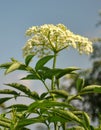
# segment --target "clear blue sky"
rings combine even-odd
[[[18,59],[18,60],[22,60],[22,50],[21,50],[24,45],[26,40],[25,33],[26,29],[34,25],[38,25],[51,23],[53,24],[62,23],[66,25],[69,29],[75,33],[90,37],[99,35],[99,33],[101,34],[95,26],[96,23],[99,19],[98,12],[101,7],[101,0],[0,0],[0,63],[6,62],[7,61],[12,57],[14,57]],[[88,67],[89,65],[89,61],[87,56],[83,55],[84,56],[79,56],[77,52],[72,51],[68,51],[70,52],[64,52],[60,58],[62,58],[63,62],[59,62],[57,63],[62,65],[60,66],[74,65],[82,67]]]

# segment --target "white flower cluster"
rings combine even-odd
[[[41,26],[34,26],[30,28],[26,31],[26,35],[30,37],[30,38],[26,43],[23,49],[24,56],[28,55],[28,54],[32,53],[39,56],[40,57],[47,55],[53,52],[56,53],[64,49],[69,47],[70,46],[77,49],[80,53],[81,55],[84,51],[84,53],[89,54],[93,52],[92,44],[93,43],[89,41],[88,38],[83,37],[79,35],[75,35],[74,33],[69,30],[62,24],[57,24],[56,26],[52,24],[45,24]]]

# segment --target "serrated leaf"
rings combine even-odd
[[[43,80],[47,79],[51,79],[53,74],[52,71],[53,70],[47,67],[41,67],[40,70],[37,71],[38,75],[42,78],[40,79],[45,79]]]
[[[55,77],[58,79],[64,76],[64,75],[72,73],[72,72],[80,69],[81,68],[73,67],[69,67],[64,69]]]
[[[9,86],[15,88],[21,91],[27,95],[31,98],[35,99],[39,99],[39,95],[35,92],[31,92],[29,88],[26,86],[22,84],[16,83],[10,83],[8,84],[4,84]]]
[[[67,119],[65,119],[59,116],[54,114],[54,113],[49,114],[52,116],[49,116],[48,120],[50,123],[53,122],[55,123],[60,122],[62,123],[67,122]]]
[[[56,68],[54,69],[47,69],[45,73],[46,78],[45,76],[45,78],[52,79],[52,78],[54,75],[57,79],[57,75],[59,75],[62,71],[64,69]]]
[[[54,75],[55,77],[58,73],[59,75],[59,72],[62,70],[58,68],[52,69],[49,68],[44,66],[45,67],[41,67],[40,70],[37,71],[41,78],[45,80],[46,79],[50,79],[51,80]]]
[[[6,122],[7,123],[11,123],[11,120],[9,118],[5,117],[2,115],[0,115],[0,121]]]
[[[46,56],[40,59],[36,64],[35,69],[38,70],[43,67],[46,63],[54,57],[53,55],[48,55],[50,56]]]
[[[6,85],[17,89],[23,92],[28,95],[31,93],[29,88],[26,86],[22,84],[16,83],[10,83],[8,84],[4,84]]]
[[[21,78],[21,80],[40,80],[40,76],[39,78],[37,74],[30,74],[25,77]]]
[[[78,78],[76,82],[76,87],[78,92],[80,92],[82,89],[84,85],[84,79],[82,78]]]
[[[90,85],[85,87],[84,87],[80,93],[80,94],[91,93],[95,93],[93,92],[100,93],[101,93],[101,89],[100,91],[101,87],[100,85]],[[98,90],[99,90],[99,91],[98,92]]]
[[[0,90],[0,94],[11,94],[17,96],[19,96],[19,92],[18,94],[16,91],[8,89],[3,89],[5,90]]]
[[[90,127],[91,127],[90,124],[90,118],[86,112],[82,111],[73,111],[74,114],[80,116],[81,120],[83,120],[84,126],[85,128],[89,128],[91,130]]]
[[[4,127],[5,128],[10,128],[10,123],[6,123],[5,121],[1,121],[0,119],[0,126]]]
[[[73,100],[78,100],[82,101],[82,98],[79,94],[78,96],[74,95],[70,95],[68,98],[68,102],[72,101]]]
[[[59,102],[47,100],[40,100],[42,101],[37,101],[33,103],[30,104],[28,110],[29,111],[33,111],[34,109],[43,108],[50,108],[56,106],[64,107],[73,108],[72,106],[64,102]]]
[[[68,110],[63,110],[55,109],[56,108],[52,109],[53,112],[59,116],[63,118],[71,121],[75,121],[81,124],[82,126],[83,124],[83,123],[81,119],[79,118],[74,114],[70,111]]]
[[[40,99],[38,93],[34,91],[32,91],[29,96],[30,97],[36,100]]]
[[[64,90],[52,90],[50,91],[49,92],[49,93],[53,93],[60,97],[67,98],[68,96],[68,92]]]
[[[83,118],[85,123],[87,127],[90,127],[90,119],[87,113],[83,112]]]
[[[34,56],[32,53],[31,55],[29,55],[25,58],[25,62],[26,66],[28,66]]]
[[[19,121],[17,126],[20,128],[21,127],[29,125],[36,123],[41,123],[45,121],[47,119],[43,117],[38,116],[40,117],[31,118],[27,119],[24,119]]]
[[[45,80],[46,79],[50,79],[51,80],[54,75],[57,79],[57,80],[63,76],[67,74],[71,73],[75,70],[77,70],[77,68],[67,68],[63,69],[59,68],[51,69],[47,67],[43,66],[45,67],[41,67],[40,70],[37,71],[40,76],[41,77],[43,77],[41,78]]]
[[[24,111],[28,109],[28,106],[24,104],[16,104],[12,105],[8,107],[5,108],[8,109],[14,109],[18,112],[20,112]]]
[[[12,62],[8,62],[3,64],[2,65],[1,63],[0,68],[7,69],[12,65]]]
[[[32,71],[32,68],[21,63],[17,61],[13,62],[7,63],[1,65],[0,67],[6,69],[5,74],[7,74],[16,70],[30,71]]]
[[[11,97],[6,97],[4,98],[0,98],[0,104],[1,104],[13,98]]]

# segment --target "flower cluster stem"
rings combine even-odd
[[[52,90],[56,89],[55,84],[55,76],[52,77],[51,88]],[[56,65],[56,63],[57,53],[54,53],[53,64],[52,70],[53,69],[55,69]]]

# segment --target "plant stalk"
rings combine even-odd
[[[52,69],[55,69],[56,65],[56,62],[57,54],[58,53],[54,52],[53,65]],[[53,90],[57,89],[55,87],[55,76],[53,76],[52,79],[51,85],[51,89]]]

